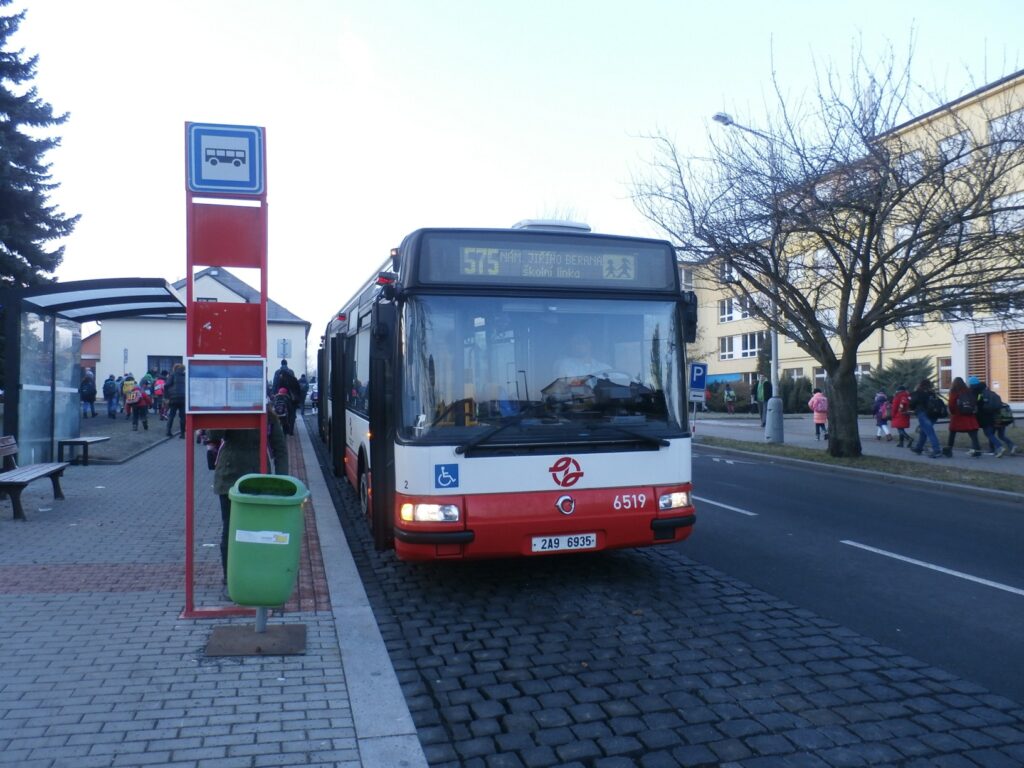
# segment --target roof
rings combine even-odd
[[[1024,75],[1024,68],[980,87],[920,115],[914,117],[880,134],[879,138],[898,133],[917,123],[926,121],[938,114],[947,112],[988,92],[994,92],[1020,78]]]
[[[41,312],[83,323],[107,318],[157,313],[164,314],[184,314],[187,310],[167,281],[159,278],[114,278],[52,283],[28,288],[10,289],[0,292],[0,301],[7,305],[12,299],[21,299],[23,307],[35,308]]]
[[[244,299],[246,303],[260,303],[260,292],[247,284],[223,267],[208,267],[195,274],[194,280],[204,277],[217,281],[231,291]],[[311,323],[295,315],[269,298],[267,298],[267,322],[301,324],[309,328]],[[187,286],[187,277],[174,283],[172,287],[183,292]]]

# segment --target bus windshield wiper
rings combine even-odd
[[[528,405],[517,414],[509,417],[501,424],[471,439],[455,448],[456,454],[463,454],[475,447],[485,442],[495,435],[509,427],[520,424],[528,417],[546,409],[548,404],[541,402],[537,402]]]
[[[585,425],[589,430],[606,429],[614,430],[619,433],[635,439],[649,445],[655,446],[659,448],[669,446],[670,442],[666,439],[645,434],[614,424],[599,422],[590,422]]]

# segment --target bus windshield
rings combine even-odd
[[[499,434],[502,444],[556,442],[560,440],[629,435],[645,441],[682,435],[686,428],[680,389],[681,355],[675,305],[672,301],[430,296],[409,296],[402,315],[402,397],[399,433],[402,440],[473,445],[481,435]]]

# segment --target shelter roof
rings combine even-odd
[[[9,289],[8,295],[22,300],[23,308],[34,308],[43,313],[52,314],[81,323],[109,318],[148,314],[184,314],[186,309],[167,281],[159,278],[112,278],[65,282],[58,282],[27,288]]]

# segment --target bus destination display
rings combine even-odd
[[[637,278],[636,256],[632,254],[596,252],[559,251],[543,249],[468,247],[460,248],[460,274],[469,277],[505,277],[530,280],[580,281],[590,284],[610,282],[623,283],[635,282]]]

